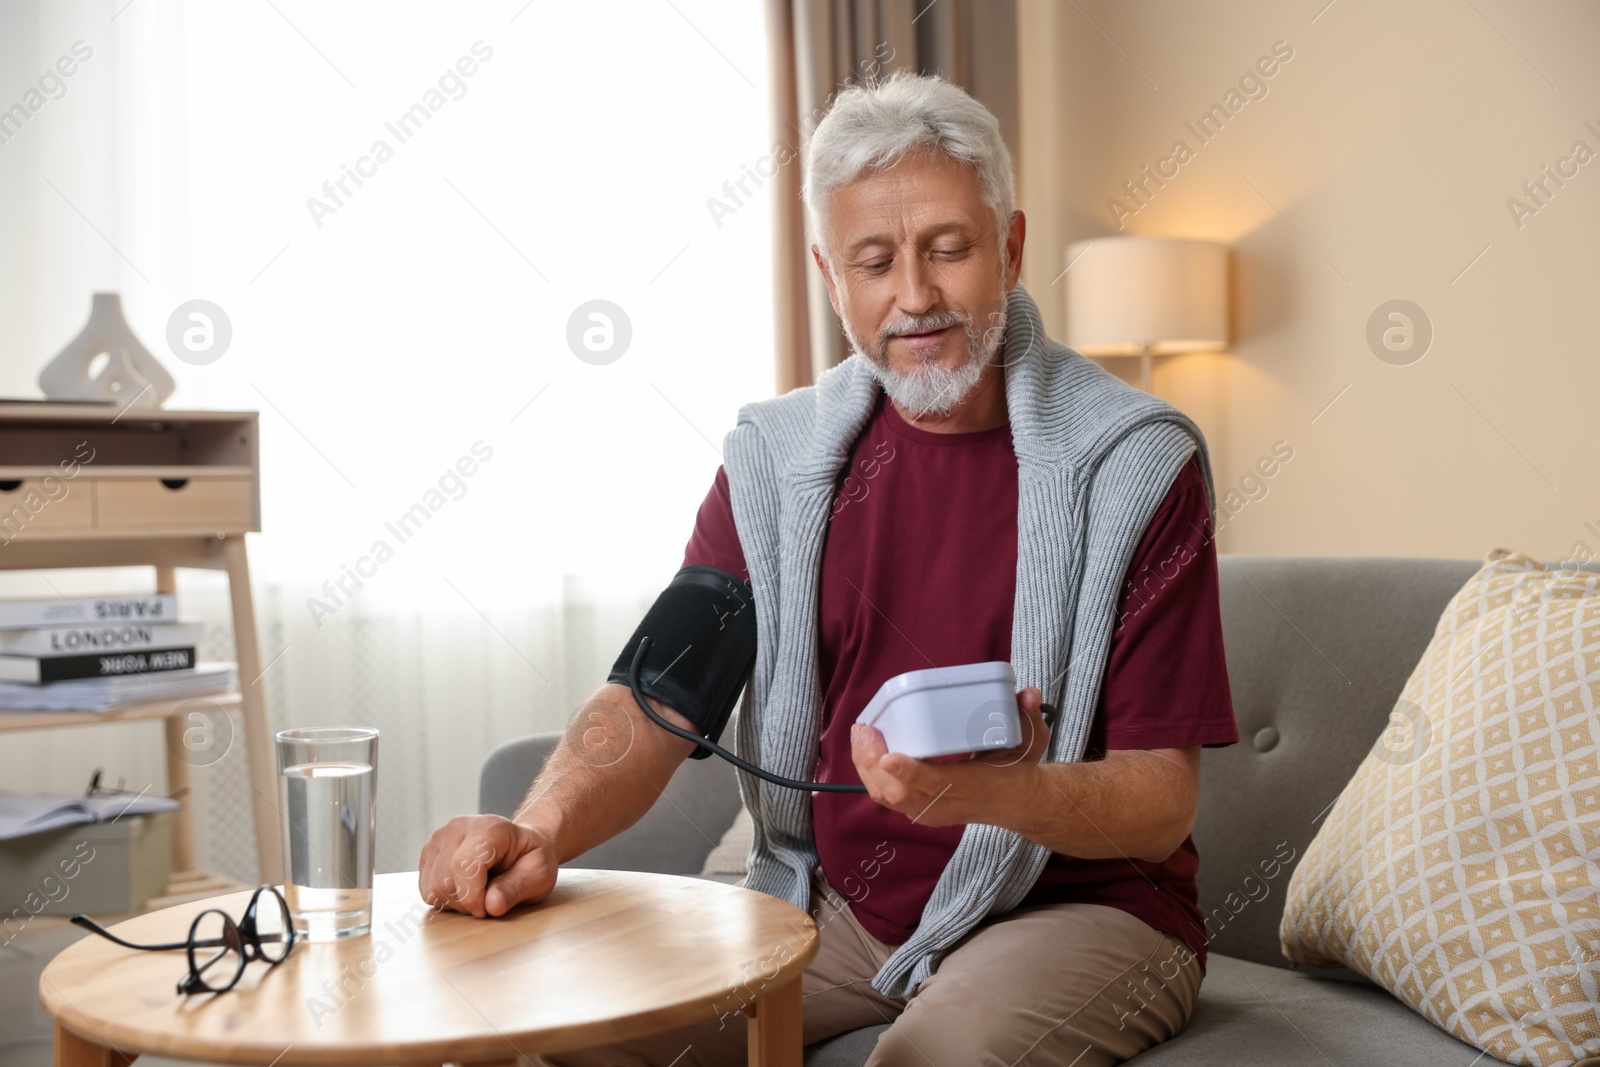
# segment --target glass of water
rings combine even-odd
[[[378,730],[360,727],[327,727],[283,730],[276,735],[280,811],[283,818],[283,847],[286,866],[284,892],[296,933],[313,942],[338,940],[370,933],[375,839],[375,797]]]

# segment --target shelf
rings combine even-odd
[[[52,531],[50,537],[18,537],[9,542],[0,541],[8,548],[20,548],[43,544],[53,549],[62,545],[78,544],[82,545],[111,544],[140,540],[215,539],[252,532],[250,527],[242,523],[216,524],[206,525],[197,523],[188,525],[152,525],[141,527],[89,527],[62,532]],[[53,565],[62,569],[84,566],[109,566],[103,563],[77,564],[71,562]],[[6,560],[0,569],[23,569]]]
[[[115,404],[60,402],[37,402],[23,403],[0,401],[0,420],[49,424],[91,422],[120,423],[127,425],[183,425],[238,422],[243,418],[255,419],[255,412],[199,410],[175,410],[160,408],[129,408]]]
[[[236,692],[191,696],[180,699],[151,702],[124,706],[107,712],[83,711],[0,711],[0,732],[18,730],[103,724],[110,722],[123,722],[167,719],[180,708],[197,700],[205,700],[224,710],[235,710],[241,707],[241,696]]]
[[[126,478],[135,479],[178,479],[226,477],[233,478],[248,478],[253,476],[255,470],[249,465],[235,465],[195,463],[194,464],[100,465],[80,465],[79,472],[73,478],[84,477],[98,480]],[[40,479],[49,476],[63,478],[62,470],[55,466],[25,465],[2,465],[0,469],[0,482]]]

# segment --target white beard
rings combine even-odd
[[[909,316],[890,323],[881,333],[873,350],[866,351],[853,334],[847,320],[841,317],[844,332],[855,354],[861,356],[888,396],[914,419],[933,414],[947,416],[969,396],[993,361],[1003,342],[1006,319],[1005,295],[1003,291],[997,322],[979,334],[968,316],[950,312],[921,316]],[[886,348],[890,338],[905,333],[923,332],[961,324],[966,336],[968,359],[953,369],[931,359],[908,373],[891,369]]]

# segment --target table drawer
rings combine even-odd
[[[248,478],[202,478],[164,480],[154,478],[96,479],[95,486],[97,525],[102,528],[159,527],[200,527],[222,531],[253,528],[253,481]]]
[[[0,480],[0,544],[12,539],[93,528],[94,522],[92,492],[86,480],[69,480],[56,475],[42,479]]]

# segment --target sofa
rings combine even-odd
[[[1289,968],[1279,949],[1278,930],[1290,874],[1348,779],[1389,722],[1389,712],[1429,641],[1445,604],[1481,564],[1472,560],[1221,555],[1218,563],[1226,658],[1241,743],[1204,752],[1199,807],[1193,835],[1201,859],[1197,888],[1208,931],[1208,966],[1197,1008],[1185,1032],[1128,1062],[1144,1067],[1256,1064],[1384,1064],[1390,1067],[1462,1067],[1494,1061],[1439,1029],[1354,971],[1311,974]],[[732,767],[716,759],[686,761],[652,811],[632,829],[573,861],[569,866],[697,875],[740,806]],[[480,774],[480,811],[510,816],[560,735],[544,734],[509,741],[490,754]],[[864,1063],[883,1025],[844,1034],[806,1049],[807,1067],[853,1067]]]

